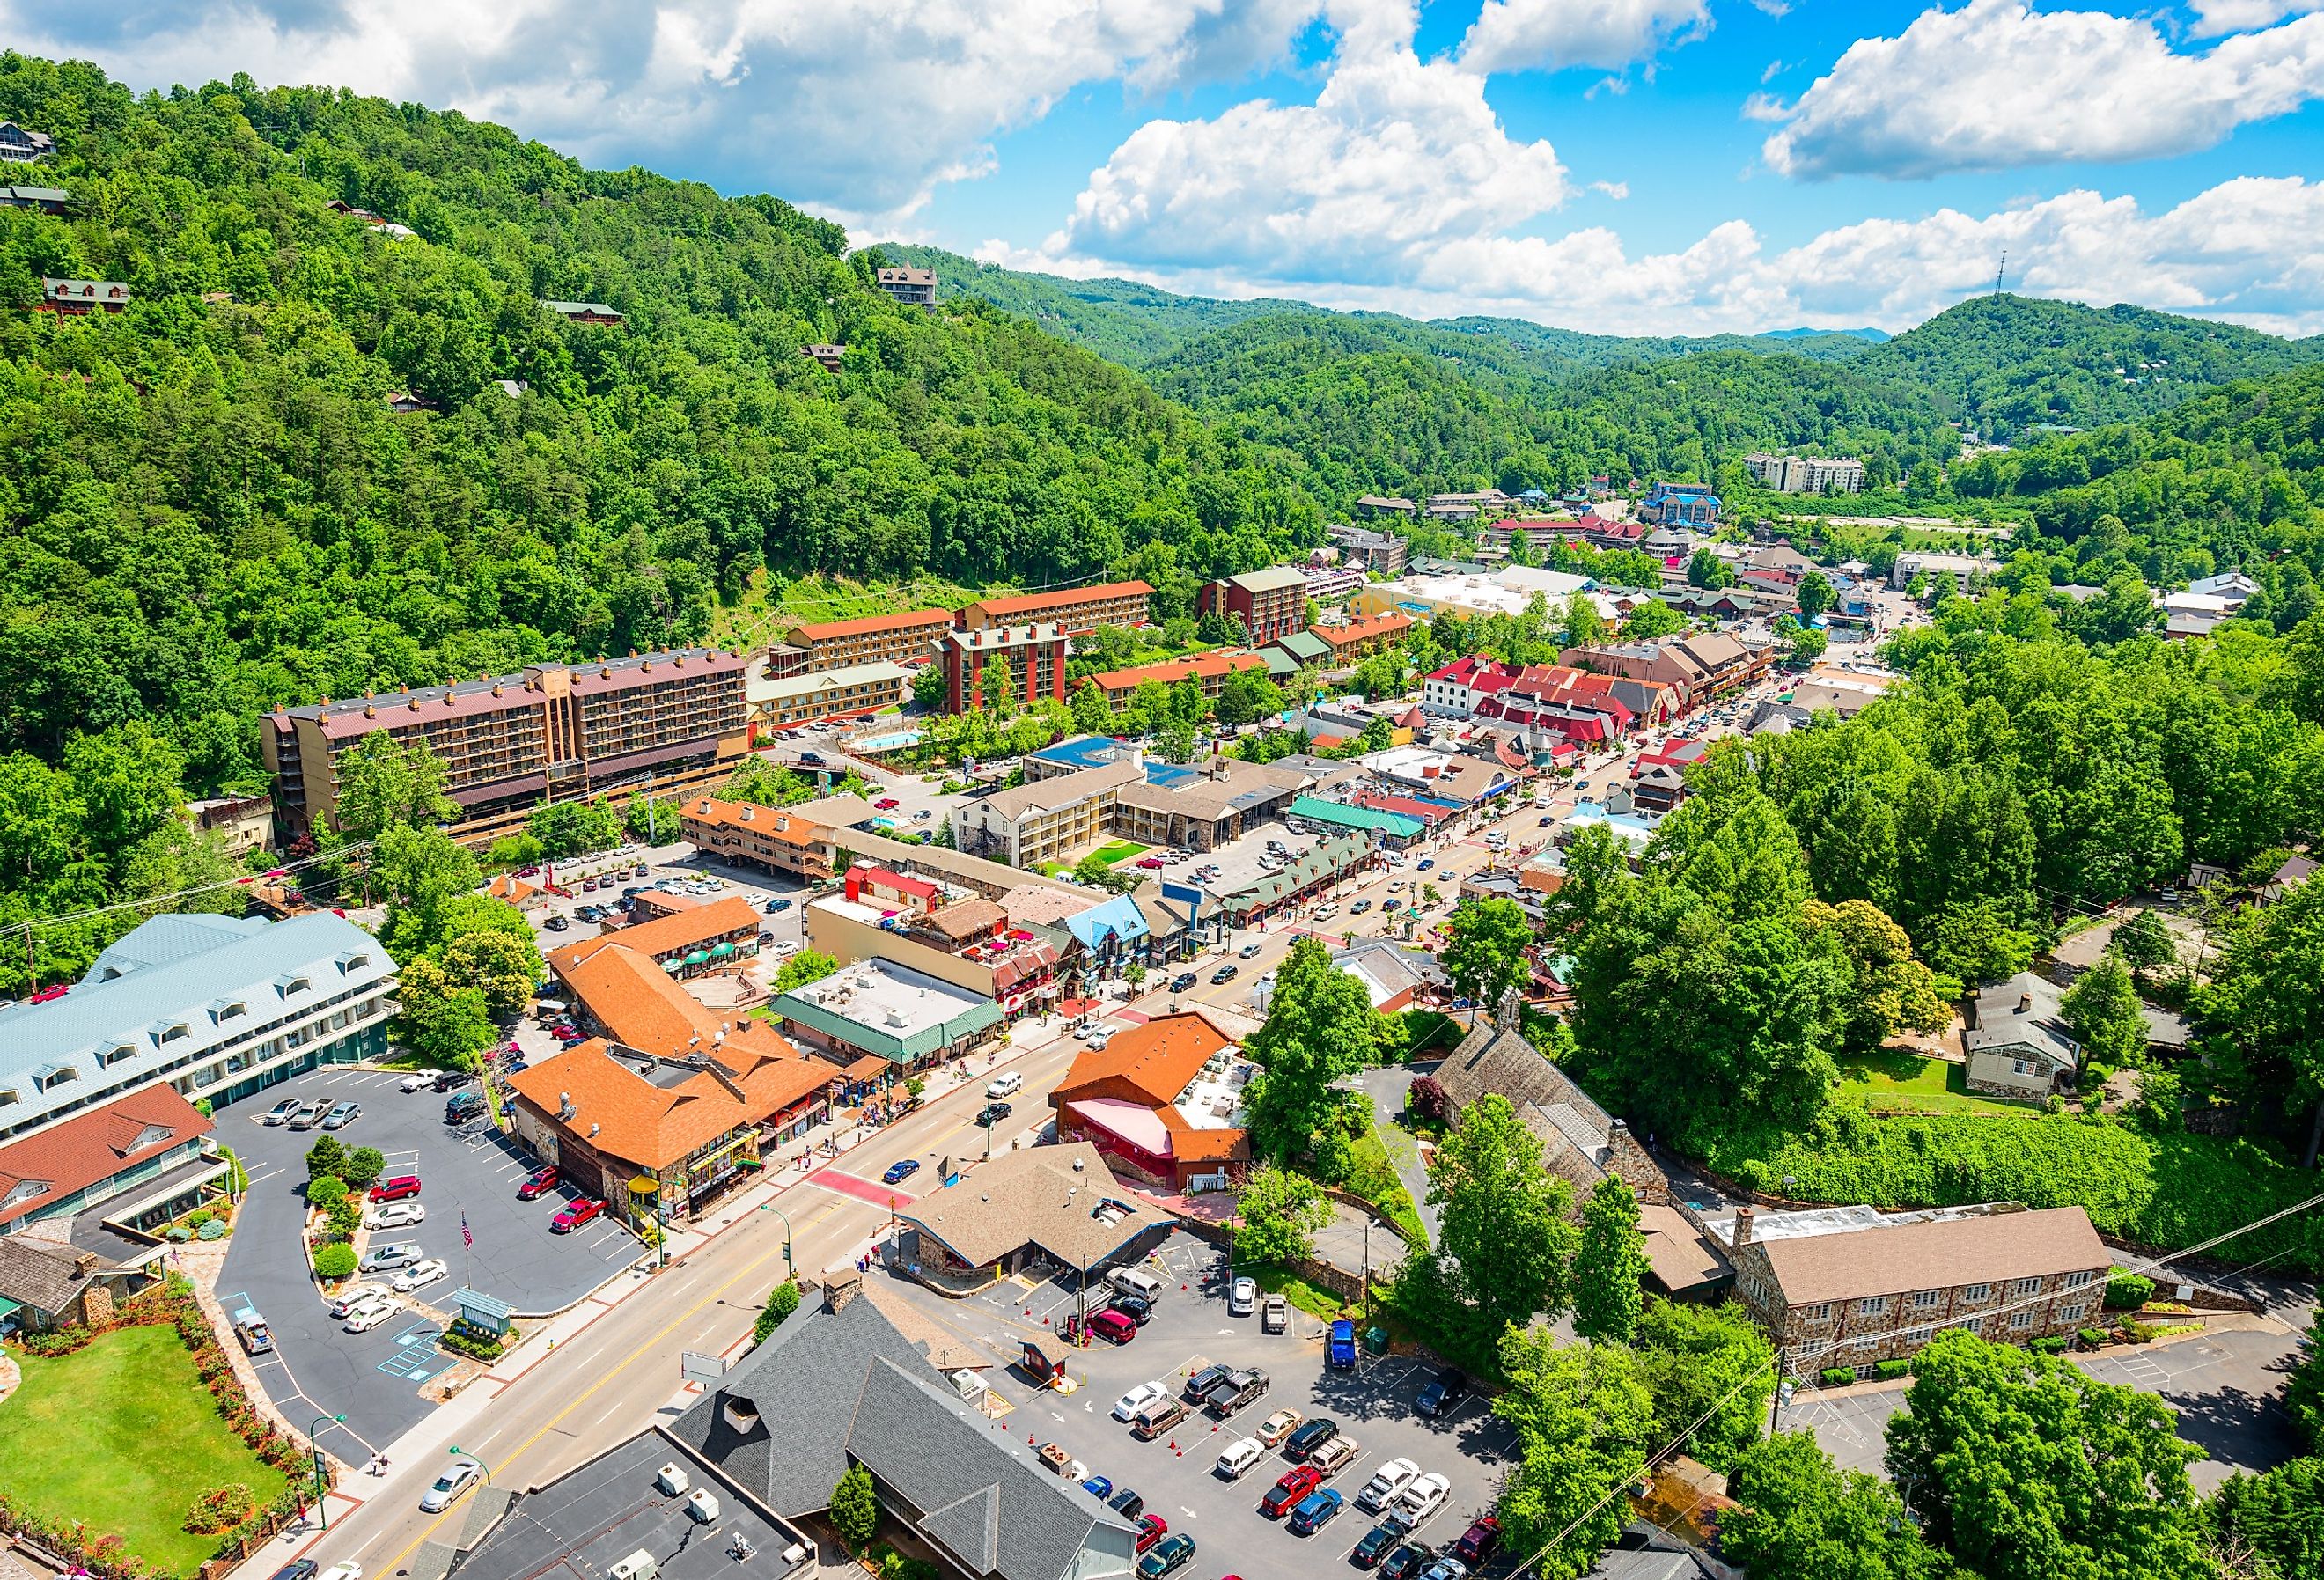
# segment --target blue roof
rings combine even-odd
[[[1065,920],[1064,925],[1086,948],[1096,949],[1111,939],[1128,944],[1150,936],[1142,912],[1130,896],[1117,896]]]
[[[1144,765],[1144,775],[1148,784],[1160,789],[1176,789],[1201,780],[1204,776],[1196,770],[1150,758]]]
[[[1066,764],[1078,770],[1100,766],[1112,761],[1125,744],[1114,738],[1102,735],[1088,735],[1064,740],[1030,754],[1034,759],[1044,762]]]

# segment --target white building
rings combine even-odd
[[[1865,467],[1860,460],[1752,453],[1743,458],[1746,467],[1759,484],[1778,493],[1820,494],[1831,492],[1859,493],[1864,485]]]

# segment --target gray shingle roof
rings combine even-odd
[[[2079,1067],[2078,1045],[2061,1014],[2061,991],[2046,978],[2029,972],[1981,988],[1972,1003],[1972,1022],[1964,1032],[1965,1049],[1971,1053],[2023,1048],[2069,1070]]]

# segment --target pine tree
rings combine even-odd
[[[1618,1177],[1609,1177],[1597,1187],[1584,1207],[1573,1281],[1574,1324],[1577,1334],[1596,1343],[1629,1343],[1635,1335],[1642,1307],[1641,1278],[1646,1269],[1637,1204],[1632,1188]]]

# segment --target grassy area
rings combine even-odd
[[[1397,1224],[1407,1245],[1426,1245],[1425,1229],[1391,1159],[1388,1148],[1416,1149],[1414,1139],[1403,1132],[1380,1132],[1373,1129],[1351,1143],[1354,1165],[1343,1187],[1377,1206]]]
[[[1131,841],[1116,839],[1102,845],[1092,853],[1094,858],[1102,864],[1110,867],[1122,861],[1143,855],[1150,847]]]
[[[773,640],[780,630],[792,624],[818,623],[927,608],[954,609],[980,597],[997,595],[1011,589],[972,589],[929,576],[901,582],[855,582],[817,575],[781,583],[779,597],[773,596],[769,577],[764,571],[756,574],[739,599],[714,613],[712,641],[723,644],[752,645]]]
[[[263,1507],[288,1485],[283,1474],[259,1461],[221,1421],[174,1326],[141,1325],[101,1335],[78,1353],[52,1359],[18,1354],[24,1382],[0,1410],[0,1456],[9,1493],[44,1516],[122,1535],[130,1552],[166,1570],[189,1574],[217,1548],[218,1537],[188,1534],[179,1528],[196,1496],[215,1486],[240,1481]]]
[[[1266,1293],[1283,1295],[1294,1307],[1327,1321],[1338,1319],[1350,1314],[1348,1307],[1334,1293],[1305,1282],[1279,1267],[1237,1268],[1238,1275],[1248,1272]]]
[[[1960,1063],[1916,1055],[1901,1049],[1884,1049],[1869,1054],[1841,1058],[1840,1099],[1858,1103],[1872,1113],[2024,1113],[2031,1104],[1991,1099],[1970,1093],[1965,1085],[1965,1067]]]

